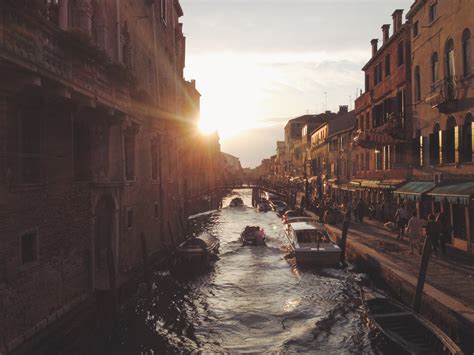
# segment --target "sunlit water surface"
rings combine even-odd
[[[152,292],[139,292],[131,301],[126,311],[122,314],[120,334],[112,346],[114,353],[148,354],[205,352],[210,353],[286,353],[357,354],[378,352],[372,342],[359,299],[358,275],[350,271],[338,269],[301,270],[294,266],[294,262],[288,254],[287,243],[280,220],[273,212],[259,213],[251,207],[251,190],[239,190],[224,199],[223,206],[228,206],[232,197],[240,194],[248,207],[242,208],[224,208],[207,217],[200,228],[220,237],[220,258],[208,272],[200,276],[177,279],[168,272],[157,272],[154,276]],[[246,225],[258,225],[264,228],[268,236],[268,247],[242,247],[238,237]]]

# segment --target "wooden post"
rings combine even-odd
[[[142,249],[143,258],[144,276],[145,284],[146,282],[149,291],[151,288],[151,280],[150,276],[148,260],[148,256],[146,240],[144,233],[142,232],[140,236],[141,237]]]
[[[341,253],[340,261],[342,265],[345,265],[346,257],[346,249],[347,237],[350,223],[349,218],[350,217],[346,215],[344,219],[342,227],[342,231],[340,243]],[[350,211],[346,212],[350,214]]]
[[[472,240],[473,236],[471,234],[471,230],[470,211],[470,205],[466,205],[465,208],[465,223],[466,233],[467,247],[467,251],[468,253],[472,253]]]
[[[414,311],[420,313],[423,292],[429,261],[432,249],[431,244],[431,239],[429,235],[427,235],[424,242],[422,257],[421,261],[416,290],[413,306]]]

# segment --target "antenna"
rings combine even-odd
[[[325,96],[325,111],[327,111],[327,92],[324,92]]]

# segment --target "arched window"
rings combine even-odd
[[[462,37],[462,47],[463,71],[463,75],[466,76],[470,75],[472,71],[471,54],[472,49],[471,46],[471,33],[469,29],[465,29],[463,32]]]
[[[446,131],[444,132],[442,140],[442,146],[443,150],[444,162],[449,164],[454,162],[459,161],[459,153],[458,144],[459,140],[457,127],[456,124],[456,120],[454,116],[450,116],[447,121]]]
[[[454,47],[454,43],[453,39],[449,39],[446,44],[445,54],[446,56],[446,78],[451,78],[455,76],[455,68]]]
[[[420,67],[418,66],[416,66],[414,74],[415,82],[415,101],[420,101],[421,99],[421,80]]]
[[[440,138],[441,134],[441,130],[439,124],[436,124],[433,129],[433,133],[429,135],[430,151],[430,165],[437,165],[441,163],[442,163],[442,141]]]
[[[462,162],[470,162],[474,161],[473,151],[474,145],[474,132],[473,115],[470,113],[468,113],[465,118],[464,123],[462,127]]]
[[[431,60],[431,69],[432,83],[436,83],[437,82],[439,78],[438,69],[438,53],[436,52],[434,53],[433,54]]]

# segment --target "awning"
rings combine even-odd
[[[347,191],[354,192],[356,191],[355,184],[354,186],[351,182],[350,184],[345,184],[340,186],[341,190]]]
[[[468,182],[461,182],[454,184],[439,186],[435,188],[430,192],[428,194],[429,196],[433,196],[437,202],[442,202],[446,200],[450,203],[456,204],[460,204],[469,205],[471,198],[474,194],[474,181],[470,181]]]
[[[379,183],[379,188],[384,189],[392,189],[392,190],[396,189],[402,185],[405,181],[406,180],[384,180]]]
[[[361,187],[366,188],[376,189],[380,188],[380,181],[376,180],[365,180],[361,181]]]
[[[393,192],[401,197],[410,200],[416,200],[420,198],[424,194],[433,189],[435,186],[434,182],[426,181],[413,181],[404,185],[395,191]]]

